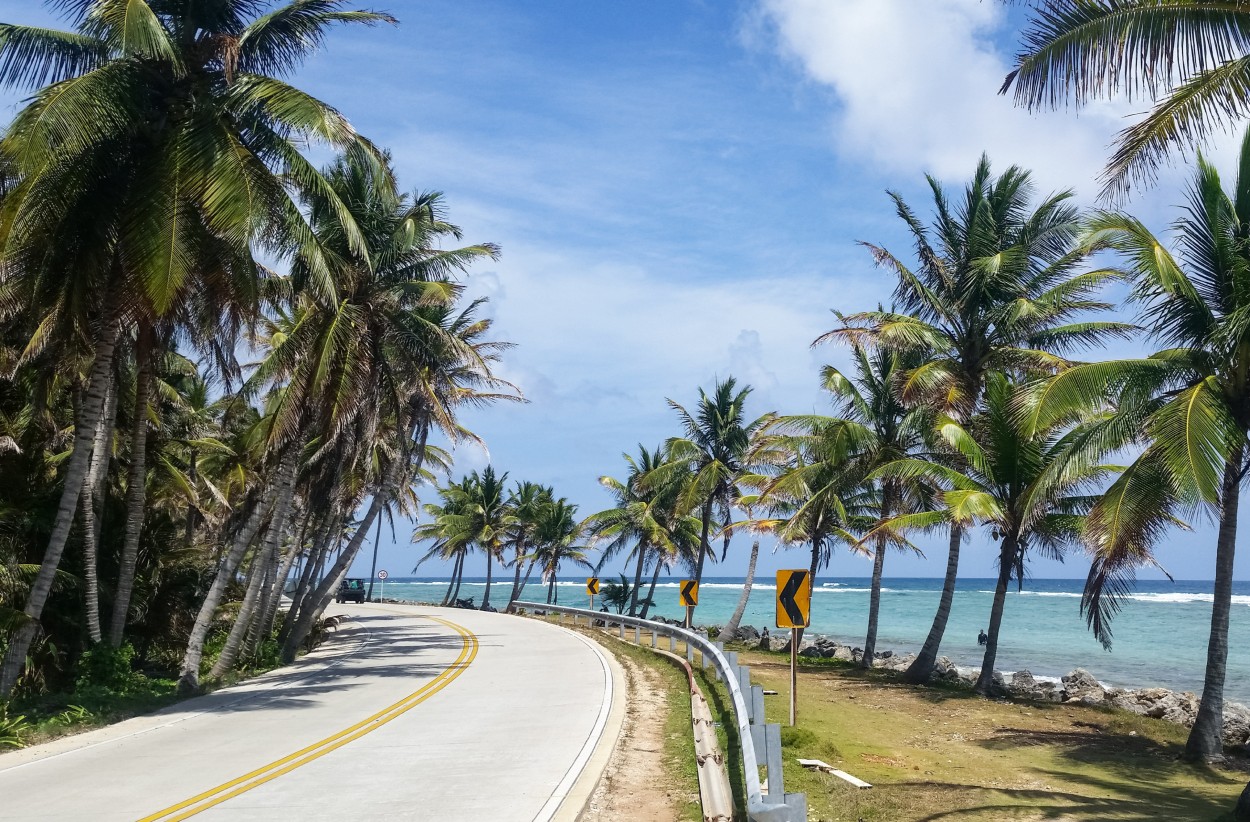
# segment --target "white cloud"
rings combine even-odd
[[[996,92],[1010,69],[1010,57],[995,39],[1004,37],[1005,12],[1001,4],[977,0],[762,0],[754,21],[782,52],[797,62],[808,78],[831,89],[840,103],[832,129],[838,151],[885,167],[889,171],[914,173],[921,168],[944,180],[964,180],[984,150],[1000,169],[1014,163],[1033,169],[1040,186],[1049,191],[1073,186],[1085,200],[1097,194],[1096,178],[1105,161],[1109,141],[1131,110],[1124,103],[1096,103],[1078,112],[1062,111],[1031,114]]]

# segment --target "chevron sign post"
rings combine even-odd
[[[790,701],[789,722],[792,727],[796,724],[797,710],[797,680],[798,630],[810,626],[811,585],[810,572],[806,570],[783,570],[777,572],[776,587],[777,592],[776,613],[776,627],[791,629],[790,655],[791,659],[790,676]]]

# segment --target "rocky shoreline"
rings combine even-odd
[[[994,672],[994,690],[998,696],[1037,702],[1079,704],[1089,706],[1114,708],[1188,727],[1195,723],[1200,700],[1193,692],[1176,692],[1160,687],[1131,689],[1106,687],[1088,671],[1078,668],[1056,680],[1035,678],[1028,670],[1015,671],[1009,677],[998,671]],[[1225,747],[1243,755],[1250,755],[1250,707],[1237,703],[1225,703],[1223,737]],[[803,657],[837,659],[858,664],[862,659],[863,649],[845,645],[825,635],[807,635],[800,643],[799,655]],[[774,652],[789,650],[789,637],[783,634],[770,636],[750,626],[740,626],[736,641]],[[959,668],[948,657],[939,657],[932,681],[966,684],[970,688],[975,682],[978,672]],[[874,668],[900,672],[906,670],[916,658],[915,654],[887,650],[874,653]]]

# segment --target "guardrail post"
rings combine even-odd
[[[744,695],[749,718],[754,722],[754,703],[750,697],[752,693],[751,688],[749,670],[748,666],[738,666],[739,686],[741,691]]]
[[[765,724],[764,730],[768,793],[770,797],[784,797],[783,758],[779,724],[775,723]]]
[[[619,638],[624,640],[625,636],[625,626],[624,622],[619,622]]]
[[[653,627],[651,630],[651,645],[652,649],[657,648],[657,638],[658,638],[656,629]]]
[[[752,722],[759,727],[765,724],[765,712],[763,687],[759,685],[755,685],[750,687],[750,699]]]
[[[634,631],[634,643],[640,645],[641,643],[641,626],[635,626]]]

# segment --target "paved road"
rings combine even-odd
[[[462,610],[360,604],[339,609],[350,615],[331,642],[294,666],[154,715],[0,757],[0,819],[5,820],[231,820],[538,820],[574,818],[594,784],[619,729],[624,695],[615,663],[590,641],[553,625],[517,617]]]

